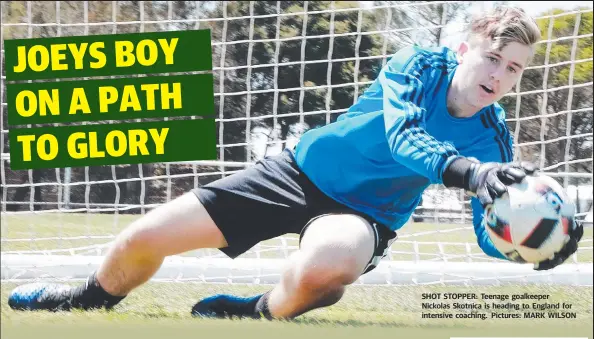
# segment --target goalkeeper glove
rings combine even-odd
[[[496,198],[500,197],[507,192],[507,186],[516,183],[522,182],[526,175],[532,175],[538,170],[536,166],[528,162],[498,163],[493,162],[481,163],[475,159],[460,157],[452,162],[445,171],[443,177],[443,184],[447,187],[455,187],[464,189],[471,195],[477,197],[483,207],[492,204]]]
[[[576,252],[578,248],[578,244],[581,239],[583,235],[583,226],[581,223],[574,220],[571,228],[569,231],[569,235],[570,239],[559,252],[555,253],[553,257],[544,261],[535,264],[534,267],[535,270],[548,270],[560,265],[567,260],[570,256]]]

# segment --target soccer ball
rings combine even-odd
[[[521,183],[508,186],[508,193],[495,200],[492,205],[487,206],[484,214],[486,229],[495,247],[509,259],[516,262],[529,263],[536,263],[550,258],[564,246],[570,239],[568,234],[573,226],[576,210],[574,205],[560,184],[549,176],[539,174],[532,176],[527,176]]]

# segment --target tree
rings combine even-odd
[[[357,32],[359,19],[362,31],[369,30],[371,21],[362,19],[357,10],[339,11],[345,9],[358,9],[358,2],[334,2],[334,11],[330,11],[333,2],[320,1],[304,3],[295,1],[269,2],[224,2],[203,14],[208,17],[229,18],[212,30],[213,41],[242,41],[242,43],[226,44],[224,56],[219,45],[215,53],[214,66],[221,66],[220,59],[224,57],[225,72],[215,72],[215,89],[220,79],[224,75],[224,109],[222,113],[224,119],[233,121],[225,123],[223,140],[225,144],[242,143],[250,139],[253,132],[258,129],[265,132],[269,143],[278,142],[283,148],[292,129],[299,126],[303,129],[313,128],[333,121],[352,104],[356,85],[329,88],[333,85],[369,81],[378,70],[372,62],[360,62],[356,73],[354,60],[328,63],[327,58],[340,59],[377,55],[379,51],[378,35],[348,35],[343,33]],[[251,161],[257,156],[252,152],[246,152],[243,147],[226,148],[224,160],[241,161]],[[299,15],[275,16],[285,13],[308,13]],[[247,17],[244,19],[231,19],[234,17]],[[221,30],[226,30],[226,36],[222,35]],[[304,112],[320,112],[305,115]],[[244,120],[249,114],[250,120]]]
[[[49,170],[14,171],[10,170],[7,162],[5,164],[3,176],[6,183],[10,184],[23,185],[29,182],[34,183],[38,183],[51,180],[52,173],[55,178],[55,171]],[[24,26],[10,26],[3,29],[3,34],[2,39],[15,39],[33,37],[45,37],[52,36],[55,32],[52,28],[45,26],[35,29]],[[18,23],[27,22],[28,10],[26,2],[13,2],[2,3],[2,19],[3,23]],[[29,208],[28,200],[32,191],[34,202],[41,202],[43,187],[38,187],[32,190],[30,186],[22,186],[10,189],[3,186],[1,192],[3,195],[6,188],[6,194],[11,197],[9,201],[15,202],[23,201],[27,205],[23,208]],[[31,10],[31,22],[36,23],[45,23],[49,13],[55,13],[55,3],[53,8],[46,3],[42,3],[35,11]],[[9,129],[8,120],[7,108],[5,108],[1,117],[3,129]],[[8,135],[3,135],[2,153],[9,153],[10,149],[8,141]],[[10,211],[21,209],[18,204],[7,204],[5,208]],[[2,103],[7,101],[5,89],[2,94]],[[33,205],[33,210],[40,210],[40,205]],[[2,76],[5,76],[5,64],[3,59],[3,72]]]
[[[139,3],[135,1],[121,1],[114,6],[114,2],[106,1],[88,2],[86,13],[88,25],[81,25],[85,16],[85,3],[78,1],[44,2],[32,3],[13,1],[2,3],[3,23],[30,23],[38,25],[9,26],[3,29],[3,39],[34,38],[64,36],[140,32],[139,24],[126,24],[140,19]],[[1,187],[7,190],[7,201],[23,203],[6,205],[7,210],[29,209],[30,192],[34,192],[33,202],[45,205],[34,205],[34,210],[56,208],[60,205],[61,196],[68,187],[70,199],[73,203],[89,203],[91,208],[102,203],[113,204],[119,192],[119,203],[136,204],[140,202],[143,184],[141,180],[112,184],[91,184],[100,180],[109,180],[113,178],[111,166],[94,166],[87,169],[83,167],[72,168],[70,172],[63,169],[40,169],[28,171],[12,171],[8,166],[4,166],[4,173],[7,184],[24,185],[16,188]],[[152,176],[152,164],[114,166],[117,179],[138,178],[141,170],[145,176]],[[146,203],[161,202],[160,198],[151,194],[151,181],[145,185]],[[64,183],[67,179],[72,183],[90,182],[89,185],[77,185],[65,187],[57,183]],[[3,152],[9,153],[8,137],[4,136]],[[105,25],[92,25],[99,22],[111,22],[114,14],[117,24]],[[7,126],[7,114],[2,114],[3,126]],[[45,184],[47,185],[37,186],[32,190],[28,184]],[[6,91],[4,91],[2,100],[6,103]],[[80,78],[72,78],[71,80],[83,80]],[[70,207],[85,207],[74,205]],[[64,124],[53,124],[59,126]]]
[[[389,41],[388,53],[392,53],[406,46],[415,44],[426,47],[430,47],[443,45],[446,35],[445,28],[455,21],[466,22],[469,20],[469,3],[439,3],[435,4],[434,1],[375,1],[374,6],[391,6],[388,8],[382,8],[377,11],[375,16],[376,28],[380,30],[391,30],[385,35]]]
[[[357,1],[264,2],[164,1],[148,2],[126,1],[108,1],[89,2],[86,14],[90,25],[82,25],[85,14],[84,2],[61,1],[57,12],[56,2],[37,2],[31,9],[31,22],[42,26],[10,26],[3,29],[3,39],[38,37],[196,29],[210,29],[213,43],[214,82],[216,117],[222,119],[217,124],[217,142],[222,145],[219,161],[254,161],[261,155],[252,148],[257,132],[264,133],[267,146],[277,144],[282,148],[293,134],[297,138],[302,131],[331,123],[350,106],[376,76],[389,55],[407,45],[436,46],[443,43],[446,31],[441,27],[425,29],[429,27],[450,25],[454,21],[468,22],[468,3],[435,3],[404,1],[374,2],[375,6],[392,6],[368,11]],[[517,95],[506,96],[501,102],[511,120],[509,124],[516,138],[518,157],[540,163],[549,170],[592,173],[592,125],[592,85],[583,86],[592,81],[592,61],[571,62],[573,50],[577,61],[592,58],[592,36],[577,39],[575,50],[573,38],[539,44],[532,68],[525,72],[519,86],[520,92],[538,91],[533,94],[522,94],[517,112],[522,121],[515,122]],[[194,178],[176,179],[173,175],[193,172],[192,166],[166,166],[162,164],[145,164],[71,169],[71,182],[112,180],[114,170],[116,179],[150,178],[125,182],[72,186],[73,201],[84,202],[113,204],[117,195],[120,203],[133,204],[162,202],[193,187]],[[52,169],[29,171],[11,171],[5,165],[6,182],[24,184],[63,181],[65,171]],[[3,23],[27,23],[29,10],[27,2],[3,2]],[[554,18],[551,38],[574,36],[577,15],[572,14]],[[58,185],[36,187],[34,201],[57,202]],[[577,36],[592,33],[592,11],[580,14]],[[10,201],[28,201],[29,185],[8,191]],[[544,39],[548,39],[549,18],[538,21]],[[567,153],[571,164],[557,166]],[[215,172],[219,168],[201,167],[198,172]],[[9,153],[8,137],[4,137],[3,152]],[[215,175],[199,181],[203,184],[221,177]],[[165,186],[171,182],[171,196],[167,196]],[[556,10],[544,14],[558,14],[563,10]],[[168,176],[164,179],[151,178],[158,175]],[[560,113],[569,109],[574,110],[572,114]],[[2,115],[3,122],[6,127],[6,114]],[[545,65],[558,64],[552,67],[540,67]],[[43,208],[56,208],[54,204]],[[59,21],[61,25],[50,25]]]

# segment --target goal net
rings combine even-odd
[[[355,2],[303,1],[265,2],[178,1],[162,2],[108,1],[61,1],[55,2],[3,1],[2,10],[1,158],[1,281],[47,279],[82,280],[97,268],[116,234],[146,212],[192,189],[239,171],[267,155],[278,154],[283,148],[293,146],[304,131],[335,121],[363,93],[392,54],[400,48],[413,44],[424,46],[445,45],[454,49],[463,37],[462,30],[473,14],[492,5],[488,2]],[[212,40],[218,159],[213,161],[66,168],[14,171],[10,165],[4,61],[4,39],[181,30],[210,29]],[[476,244],[469,198],[462,191],[433,186],[423,195],[423,200],[378,268],[358,280],[362,284],[483,284],[524,283],[592,285],[592,29],[592,7],[544,11],[535,15],[543,33],[534,60],[514,89],[500,101],[507,112],[507,123],[515,139],[515,158],[536,162],[544,172],[559,180],[576,203],[579,219],[585,221],[586,231],[579,251],[563,265],[551,271],[537,272],[528,265],[511,264],[487,257]],[[286,258],[298,248],[297,235],[290,234],[260,243],[236,260],[229,260],[217,249],[202,249],[167,258],[154,280],[268,284],[278,282]],[[192,147],[192,137],[188,135],[188,147]]]

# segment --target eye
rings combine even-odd
[[[517,73],[517,71],[512,67],[508,67],[508,70],[513,73]]]
[[[499,60],[494,57],[488,57],[488,58],[491,62],[495,63],[499,62],[497,61]]]

